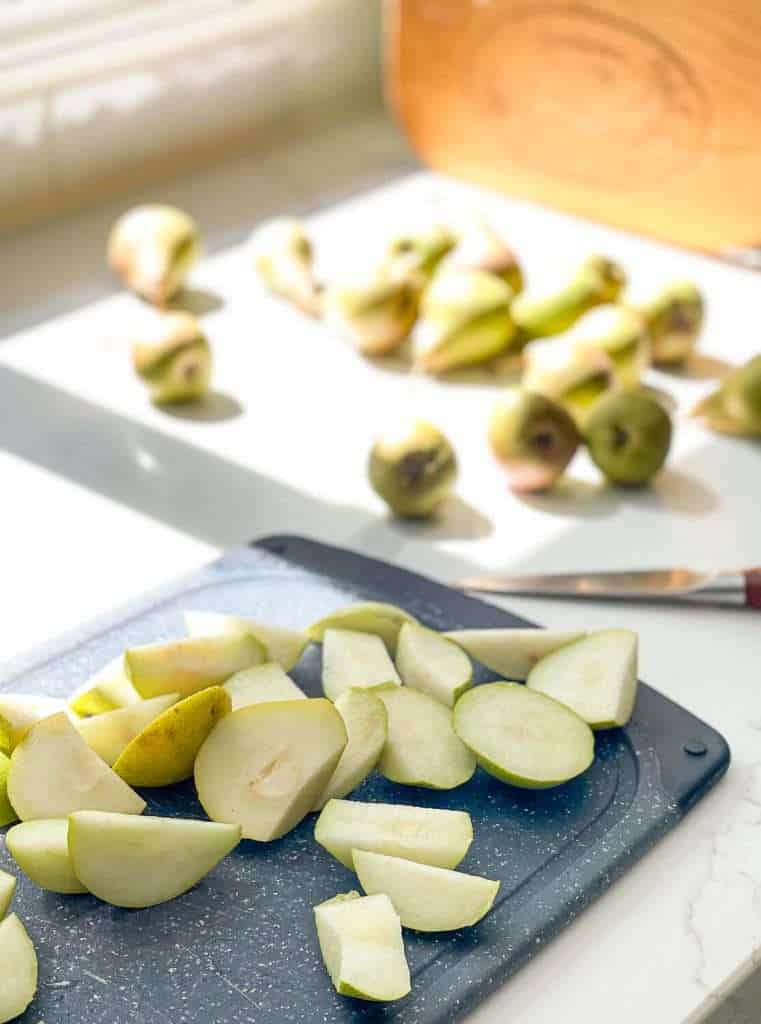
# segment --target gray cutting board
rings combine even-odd
[[[314,904],[357,885],[355,877],[313,842],[314,814],[284,839],[268,845],[245,842],[192,892],[167,905],[136,913],[112,908],[89,896],[61,897],[44,893],[21,877],[15,907],[34,939],[40,960],[40,989],[22,1024],[118,1024],[144,1021],[153,1024],[297,1024],[328,1022],[392,1021],[396,1024],[436,1024],[457,1019],[503,981],[673,826],[725,771],[729,761],[728,745],[714,730],[645,685],[628,729],[598,734],[596,764],[582,777],[556,790],[532,792],[509,788],[479,771],[466,786],[444,793],[394,785],[375,775],[356,792],[356,798],[465,809],[472,815],[476,838],[461,869],[501,880],[499,903],[478,927],[446,935],[404,934],[414,983],[411,996],[393,1005],[368,1004],[336,996],[321,962],[311,911]],[[282,537],[231,552],[207,568],[12,666],[0,681],[0,689],[64,695],[125,647],[183,633],[181,609],[218,610],[300,627],[351,599],[376,599],[398,603],[435,629],[527,625],[510,614],[393,566],[298,538]],[[169,789],[144,792],[152,814],[203,816],[191,783]],[[311,646],[293,676],[311,695],[319,694],[320,652]],[[9,855],[1,850],[0,867],[13,868]]]

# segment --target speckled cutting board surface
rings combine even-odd
[[[398,786],[373,775],[353,797],[466,810],[472,815],[476,839],[460,868],[502,881],[494,910],[475,928],[441,935],[404,934],[413,981],[412,995],[394,1005],[369,1004],[336,996],[322,964],[311,909],[319,901],[358,886],[355,876],[326,853],[313,839],[314,814],[282,840],[264,845],[246,841],[191,892],[169,904],[140,912],[117,910],[89,896],[62,897],[42,892],[21,876],[15,906],[36,943],[40,964],[40,991],[21,1024],[243,1024],[319,1024],[325,1022],[395,1021],[399,1024],[433,1024],[457,1020],[512,973],[673,826],[725,771],[730,753],[721,735],[650,688],[642,685],[634,718],[627,729],[598,734],[596,763],[584,776],[556,790],[531,792],[508,787],[479,771],[468,784],[448,793]],[[0,690],[65,695],[124,647],[183,634],[181,610],[190,608],[248,615],[290,626],[302,626],[349,600],[374,599],[397,603],[437,629],[526,625],[524,620],[396,567],[295,537],[281,537],[233,551],[201,571],[11,666],[0,682]],[[191,783],[164,790],[143,791],[151,814],[204,817]],[[311,696],[320,693],[320,649],[312,646],[292,675]],[[3,847],[0,868],[14,867]],[[493,677],[480,671],[479,682]]]

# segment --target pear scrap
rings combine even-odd
[[[237,672],[266,661],[266,653],[262,644],[250,634],[220,634],[213,636],[195,637],[133,648],[125,652],[125,663],[128,676],[142,698],[148,698],[175,692],[185,697],[211,686],[220,685]]]
[[[325,696],[334,701],[350,688],[372,689],[388,685],[400,686],[401,682],[396,669],[380,637],[347,629],[331,629],[325,631],[323,641],[322,685]]]
[[[400,633],[396,659],[397,667],[404,684],[429,695],[451,708],[459,696],[473,683],[473,667],[467,655],[455,644],[440,634],[419,625],[407,623],[403,626]]]
[[[13,752],[8,779],[8,797],[21,820],[61,818],[78,809],[111,810],[140,815],[147,805],[87,744],[64,712],[40,721],[30,729]]]
[[[388,738],[378,765],[379,772],[391,781],[403,784],[446,790],[462,785],[473,776],[476,766],[476,759],[454,731],[451,710],[433,697],[405,686],[380,688],[376,692],[385,705],[388,715]]]
[[[142,787],[160,787],[176,784],[192,777],[195,760],[199,750],[216,725],[232,708],[231,696],[223,688],[214,686],[201,691],[173,704],[145,726],[125,748],[114,764],[114,771],[130,785]]]
[[[121,276],[127,286],[158,306],[163,306],[181,289],[188,272],[197,259],[200,251],[200,238],[198,224],[182,210],[169,205],[150,204],[133,208],[122,215],[112,227],[108,241],[108,262],[112,269]]]
[[[387,713],[383,703],[371,690],[351,689],[341,695],[335,702],[335,706],[342,718],[347,731],[348,741],[333,775],[327,786],[313,806],[312,810],[321,810],[329,800],[346,796],[361,784],[373,770],[378,762],[387,738]]]
[[[16,887],[16,878],[6,872],[0,870],[0,921],[4,920],[12,901]]]
[[[14,913],[0,923],[0,1024],[11,1021],[23,1014],[34,998],[37,990],[38,974],[37,958],[33,943],[19,918]]]
[[[0,752],[0,828],[17,821],[17,817],[16,813],[9,801],[7,793],[7,780],[10,767],[10,761],[9,757]]]
[[[499,882],[482,877],[417,863],[409,860],[356,849],[353,853],[354,867],[363,889],[369,895],[384,893],[389,897],[404,926],[422,932],[450,931],[474,925],[486,915],[493,905],[500,886]]]
[[[69,706],[78,716],[94,716],[138,703],[142,699],[126,676],[123,654],[108,663],[74,692],[69,699]]]
[[[297,664],[309,642],[309,638],[301,631],[259,622],[254,619],[212,612],[185,611],[184,616],[187,631],[192,636],[233,635],[248,634],[253,635],[264,648],[264,660],[268,662],[277,662],[287,673]]]
[[[567,632],[542,629],[496,628],[492,629],[471,629],[451,631],[444,635],[485,666],[506,679],[515,680],[525,680],[533,667],[543,657],[585,636],[583,632]]]
[[[313,623],[307,628],[306,633],[310,640],[321,644],[327,629],[342,629],[377,635],[382,639],[391,655],[395,655],[399,632],[404,622],[415,622],[415,618],[402,609],[394,605],[381,602],[358,602],[344,607]]]
[[[38,722],[53,715],[64,712],[71,718],[75,717],[63,699],[44,696],[21,694],[0,694],[0,751],[10,754],[29,729]]]
[[[340,714],[328,700],[316,699],[272,702],[245,707],[226,716],[213,731],[200,750],[195,765],[195,782],[201,804],[212,820],[240,824],[245,838],[266,842],[284,836],[305,817],[331,778],[347,743],[347,732]]]
[[[241,829],[235,825],[193,820],[145,816],[141,817],[101,812],[82,811],[69,816],[69,850],[76,874],[91,893],[103,901],[119,907],[136,909],[154,906],[174,899],[191,889],[237,846],[241,837]]]
[[[363,897],[351,891],[324,902],[314,908],[316,928],[324,962],[336,991],[341,995],[377,1002],[392,1001],[406,996],[411,990],[410,974],[406,959],[399,917],[388,897],[382,894]]]
[[[531,690],[545,694],[571,708],[594,729],[605,729],[626,725],[631,717],[637,694],[638,638],[636,633],[623,629],[611,629],[594,633],[543,658],[530,673],[527,685]]]
[[[18,865],[32,881],[44,890],[62,894],[79,894],[87,891],[74,872],[68,848],[68,820],[63,818],[23,822],[10,829],[6,837],[6,846]]]
[[[370,803],[337,799],[331,799],[320,814],[315,827],[315,840],[349,869],[353,869],[353,850],[359,849],[377,852],[443,868],[455,868],[467,853],[473,840],[473,829],[470,815],[463,811],[420,807],[400,804]]]
[[[235,673],[222,687],[231,697],[233,711],[254,704],[273,701],[307,699],[305,694],[289,677],[279,664],[271,662]]]
[[[113,766],[127,746],[155,719],[179,700],[179,694],[168,694],[83,719],[76,724],[78,730],[87,743],[109,766]]]

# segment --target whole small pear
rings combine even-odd
[[[369,478],[374,489],[396,515],[408,518],[425,518],[431,516],[441,502],[451,491],[457,476],[457,463],[454,450],[445,435],[434,425],[421,419],[408,422],[402,422],[379,437],[371,450],[368,467]]]
[[[548,397],[514,387],[500,398],[493,411],[489,425],[489,440],[492,452],[507,472],[511,488],[515,491],[527,493],[549,489],[563,473],[579,446],[580,436],[574,421],[563,407]]]
[[[672,423],[667,411],[656,399],[641,390],[612,392],[597,401],[586,419],[584,437],[590,456],[607,479],[613,483],[632,486],[644,485],[661,469],[667,457],[672,437]]]

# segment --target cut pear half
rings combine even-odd
[[[17,825],[9,831],[6,837],[6,846],[18,865],[33,882],[45,890],[61,894],[75,894],[87,891],[74,872],[69,853],[68,842],[68,819],[59,819],[30,821]]]
[[[234,825],[184,819],[144,817],[84,811],[69,817],[69,848],[75,873],[89,891],[105,902],[124,908],[145,908],[170,901],[191,889],[237,846],[241,836],[240,828]]]
[[[22,1014],[33,1000],[37,990],[38,966],[36,953],[32,942],[26,930],[18,917],[14,914],[0,922],[0,1024],[11,1021]]]
[[[519,683],[496,682],[475,687],[460,698],[454,709],[454,725],[458,735],[473,752],[482,768],[502,781],[524,788],[547,788],[562,784],[582,773],[590,766],[594,758],[594,737],[590,728],[579,716],[562,704]]]
[[[348,741],[332,777],[312,809],[321,810],[330,799],[344,797],[360,785],[374,769],[379,759],[387,738],[387,714],[384,704],[371,690],[351,689],[337,699],[334,706],[341,716],[347,731]]]
[[[471,926],[481,920],[491,908],[498,892],[500,883],[486,878],[422,864],[400,858],[356,849],[353,853],[354,867],[363,889],[369,895],[384,893],[389,897],[404,926],[418,931],[429,932],[451,931]]]
[[[340,895],[317,906],[314,910],[318,937],[324,962],[334,987],[339,994],[372,1001],[386,1002],[402,998],[412,990],[403,942],[400,919],[388,897],[383,895],[361,897],[357,892]]]
[[[10,767],[10,759],[4,754],[0,752],[0,828],[17,821],[17,815],[8,798],[7,791],[7,780]]]
[[[475,772],[476,759],[454,730],[451,710],[433,697],[405,686],[380,688],[376,692],[385,705],[388,716],[388,737],[377,768],[381,774],[392,782],[443,790],[454,788],[467,782]]]
[[[279,664],[272,662],[241,671],[232,676],[223,686],[231,698],[233,711],[253,704],[284,700],[306,699],[306,695],[291,679]]]
[[[83,719],[76,723],[76,727],[91,749],[95,751],[109,766],[113,766],[127,746],[154,720],[178,700],[178,694],[171,694],[154,698],[111,711],[105,711],[94,716]]]
[[[340,714],[328,700],[316,699],[271,702],[245,707],[223,718],[202,746],[195,763],[195,781],[200,802],[211,819],[242,825],[243,837],[268,842],[287,833],[305,817],[331,778],[347,743],[347,733]]]
[[[604,729],[627,725],[633,711],[637,692],[638,638],[636,633],[622,629],[612,629],[594,633],[542,659],[528,676],[528,688],[543,693],[568,706],[595,729]]]
[[[65,817],[71,812],[84,809],[110,810],[139,815],[145,808],[145,802],[96,754],[91,750],[65,713],[59,713],[41,721],[31,728],[13,752],[8,779],[8,796],[21,821]]]
[[[196,637],[133,648],[125,653],[126,671],[133,685],[144,699],[170,693],[179,693],[183,698],[211,686],[220,685],[237,672],[266,661],[266,652],[258,640],[250,634],[220,634],[215,636]]]
[[[74,719],[75,715],[70,710],[64,700],[46,696],[19,694],[0,694],[0,747],[3,752],[10,754],[31,727],[46,718],[64,712]]]
[[[401,857],[421,863],[444,868],[455,868],[465,856],[473,840],[473,829],[470,815],[465,811],[419,807],[400,804],[370,803],[337,799],[332,799],[326,805],[315,825],[315,840],[347,868],[353,869],[352,849],[360,849]]]
[[[413,623],[405,623],[400,631],[396,657],[397,668],[404,684],[429,695],[451,708],[459,697],[473,682],[472,665],[467,655],[455,643],[435,632]]]
[[[252,635],[261,643],[265,650],[264,660],[277,663],[287,672],[297,664],[310,640],[303,632],[283,627],[265,624],[252,619],[212,612],[185,611],[184,618],[190,636],[233,635]]]
[[[105,666],[75,691],[69,699],[69,706],[77,715],[86,716],[97,715],[138,703],[141,698],[127,677],[124,662],[124,656],[120,655]]]
[[[196,757],[201,747],[218,722],[232,710],[231,696],[222,687],[214,686],[194,694],[171,706],[156,717],[128,744],[114,764],[114,771],[130,785],[145,787],[158,787],[176,784],[192,777]]]
[[[340,629],[372,634],[382,639],[391,655],[395,654],[399,632],[404,622],[416,622],[413,616],[395,605],[379,602],[359,602],[339,609],[310,625],[306,631],[308,637],[315,642],[323,642],[325,633],[328,629]]]
[[[328,628],[323,635],[322,687],[327,698],[334,701],[351,688],[371,689],[389,685],[401,686],[401,680],[382,640],[377,635],[345,629]]]
[[[444,635],[483,665],[507,679],[524,681],[533,667],[543,657],[586,636],[581,632],[565,632],[541,629],[495,628],[452,631]]]
[[[12,902],[16,887],[16,878],[6,872],[0,870],[0,922],[4,919]]]

